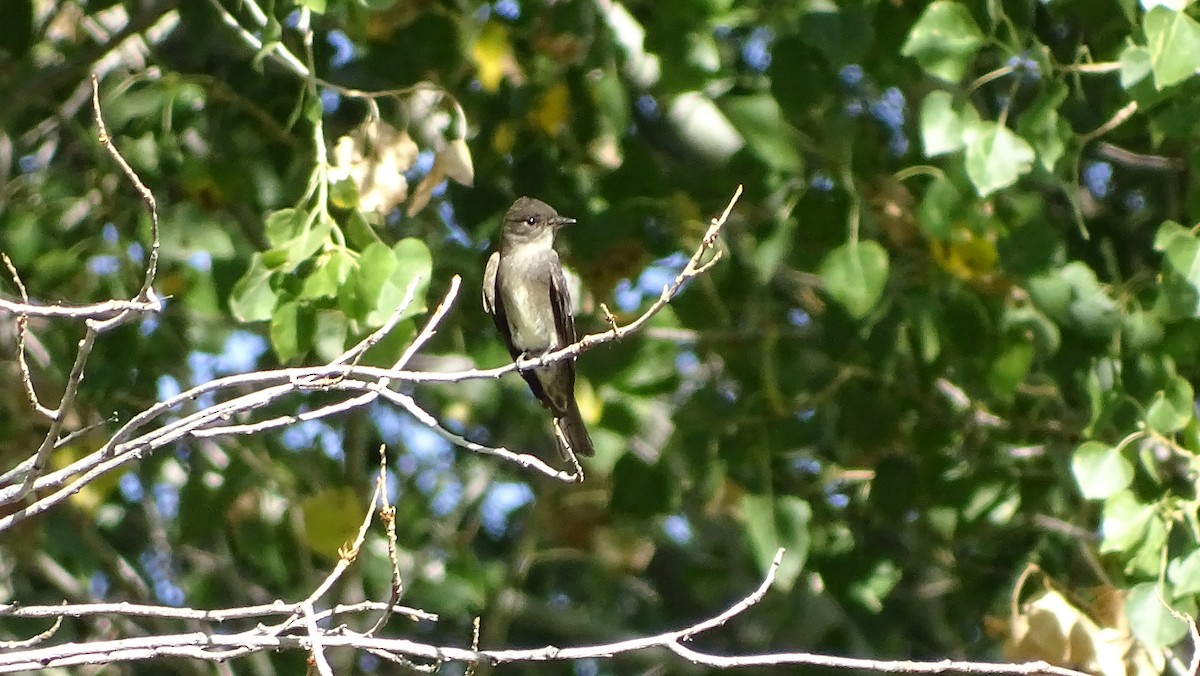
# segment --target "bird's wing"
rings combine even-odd
[[[556,252],[550,251],[548,267],[550,300],[552,306],[558,346],[560,348],[576,343],[576,332],[572,312],[572,303],[569,288],[560,262]],[[572,376],[574,372],[574,365],[572,359],[561,363],[570,365]]]
[[[494,252],[489,259],[485,269],[482,292],[484,309],[491,316],[496,327],[512,358],[516,360],[522,351],[514,345],[505,310],[503,296],[500,292],[500,252]]]
[[[491,315],[495,316],[496,310],[496,304],[497,274],[499,265],[500,255],[499,251],[492,254],[489,258],[485,268],[482,284],[482,299],[484,311]]]

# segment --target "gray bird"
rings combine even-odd
[[[559,258],[553,247],[555,233],[562,226],[575,223],[575,219],[561,216],[549,204],[527,197],[519,197],[505,214],[499,248],[488,260],[483,279],[483,303],[485,311],[491,315],[513,359],[523,356],[535,356],[570,345],[576,341],[571,299]],[[559,453],[568,462],[575,456],[593,456],[594,450],[574,397],[575,365],[570,359],[520,372],[536,397],[554,416],[555,438]]]

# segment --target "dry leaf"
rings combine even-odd
[[[378,120],[370,120],[338,140],[332,152],[333,165],[328,175],[331,183],[349,179],[355,186],[358,194],[357,209],[364,212],[374,211],[386,215],[404,201],[408,194],[408,184],[403,173],[412,167],[420,150],[407,133]]]

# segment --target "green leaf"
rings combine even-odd
[[[945,177],[939,176],[930,183],[923,196],[917,210],[918,222],[922,230],[932,238],[944,241],[949,240],[954,229],[954,221],[962,206],[963,196],[953,182]]]
[[[331,218],[325,217],[311,224],[303,223],[302,228],[297,234],[264,254],[264,261],[270,266],[273,262],[275,268],[282,272],[288,273],[292,272],[302,263],[306,261],[329,241],[334,224]]]
[[[1057,325],[1030,303],[1006,308],[1002,320],[1002,325],[1006,334],[1015,334],[1030,337],[1038,353],[1044,356],[1051,356],[1057,352],[1062,342],[1061,332]]]
[[[271,285],[271,278],[274,273],[263,264],[261,253],[254,253],[247,270],[234,286],[230,298],[230,311],[240,321],[245,322],[262,321],[270,318],[278,300],[277,296]]]
[[[764,573],[769,569],[778,549],[782,547],[787,550],[776,574],[775,582],[782,591],[790,590],[803,568],[810,545],[809,523],[812,516],[812,510],[808,503],[796,496],[784,496],[773,498],[768,495],[757,495],[748,493],[741,498],[740,505],[752,551],[760,569]]]
[[[1009,402],[1013,399],[1019,386],[1024,382],[1032,365],[1035,352],[1033,344],[1027,340],[1018,340],[1009,344],[997,355],[988,372],[988,386],[993,395],[1002,401]]]
[[[1162,301],[1165,305],[1167,319],[1200,316],[1200,242],[1191,231],[1172,221],[1163,221],[1155,235],[1154,248],[1164,253],[1168,274],[1164,275]]]
[[[353,211],[347,217],[345,223],[345,232],[347,243],[354,249],[360,251],[372,244],[381,241],[377,233],[361,212]]]
[[[984,36],[965,5],[947,0],[937,0],[928,6],[914,25],[901,49],[901,55],[915,58],[921,68],[931,75],[952,82],[958,82],[972,64],[975,53],[983,43]]]
[[[1132,464],[1118,448],[1095,441],[1087,441],[1080,445],[1074,452],[1071,465],[1073,474],[1083,496],[1088,499],[1099,500],[1106,499],[1129,487],[1134,477],[1134,469]]]
[[[1127,593],[1124,610],[1134,636],[1149,647],[1157,649],[1164,649],[1174,645],[1187,634],[1188,626],[1184,620],[1176,618],[1167,607],[1163,596],[1171,596],[1170,589],[1164,589],[1160,592],[1155,582],[1144,582],[1133,586]],[[1181,602],[1172,604],[1178,613],[1195,617],[1196,607],[1194,599],[1189,598]]]
[[[1053,270],[1044,274],[1030,278],[1027,283],[1027,289],[1036,306],[1061,325],[1069,322],[1069,310],[1073,295],[1072,287],[1063,277],[1060,270]]]
[[[1135,549],[1146,535],[1149,522],[1154,516],[1154,506],[1139,503],[1130,491],[1124,490],[1115,494],[1106,501],[1104,508],[1102,526],[1103,539],[1101,545],[1101,552],[1107,553],[1116,552],[1129,552]]]
[[[1077,328],[1087,335],[1099,339],[1105,339],[1110,337],[1119,325],[1121,320],[1120,309],[1115,300],[1110,297],[1104,289],[1098,285],[1093,289],[1089,289],[1086,293],[1076,290],[1076,299],[1070,304],[1069,313]]]
[[[1170,435],[1180,430],[1190,422],[1194,416],[1195,399],[1192,385],[1185,379],[1177,376],[1172,378],[1166,389],[1159,391],[1147,409],[1145,417],[1146,423],[1150,429],[1163,435]]]
[[[980,196],[985,197],[997,191],[1012,185],[1023,175],[1029,172],[1036,155],[1029,143],[1005,127],[994,122],[983,122],[978,125],[979,133],[973,136],[968,143],[966,154],[966,167],[968,175]]]
[[[922,143],[926,156],[932,157],[957,151],[964,147],[966,130],[975,127],[980,119],[977,111],[969,101],[956,101],[949,92],[938,90],[927,95],[921,106],[920,121]]]
[[[1120,72],[1120,84],[1124,89],[1129,90],[1151,74],[1153,66],[1150,52],[1147,48],[1128,43],[1119,56]]]
[[[1126,315],[1122,322],[1122,343],[1124,348],[1135,353],[1149,350],[1160,344],[1164,337],[1165,333],[1162,321],[1155,313],[1139,310]]]
[[[940,356],[943,347],[940,332],[940,315],[938,305],[923,298],[916,298],[911,302],[910,309],[909,333],[917,348],[917,352],[924,363],[931,364]]]
[[[1161,90],[1191,77],[1200,67],[1200,24],[1183,12],[1172,11],[1162,7],[1156,7],[1148,12],[1143,20],[1143,29],[1146,36],[1155,86]]]
[[[622,78],[613,70],[606,69],[599,72],[599,76],[590,81],[593,95],[595,99],[598,110],[607,122],[608,129],[619,136],[624,134],[629,125],[630,107],[629,96]]]
[[[343,249],[332,249],[328,254],[320,259],[305,279],[299,297],[306,299],[336,298],[342,286],[347,280],[354,266],[354,261],[351,255]]]
[[[287,362],[307,352],[312,344],[314,326],[309,312],[297,301],[289,301],[281,304],[272,312],[269,332],[272,347],[281,362]]]
[[[799,223],[799,219],[793,218],[780,218],[771,223],[765,225],[764,230],[758,239],[753,258],[753,265],[759,277],[764,283],[773,278],[778,270],[780,265],[786,258],[796,241],[795,232]]]
[[[305,226],[308,216],[306,212],[293,208],[284,208],[268,214],[264,221],[264,233],[269,244],[273,247],[280,247],[301,233]]]
[[[1195,549],[1184,557],[1171,560],[1167,569],[1167,579],[1173,584],[1175,598],[1180,598],[1184,596],[1200,593],[1200,549]]]
[[[1125,574],[1131,578],[1145,579],[1158,576],[1162,568],[1163,554],[1167,545],[1167,526],[1163,519],[1156,516],[1147,523],[1147,530],[1131,556],[1127,556],[1123,570]]]
[[[784,117],[778,103],[772,95],[762,94],[723,97],[720,101],[720,107],[735,128],[745,139],[751,152],[775,169],[799,173],[803,165],[798,149],[799,141],[794,130]]]
[[[871,46],[873,35],[872,17],[859,5],[849,4],[839,7],[834,3],[812,3],[801,19],[799,34],[805,42],[823,54],[828,62],[838,65],[860,62]]]
[[[1032,299],[1044,312],[1060,324],[1073,326],[1090,337],[1101,339],[1110,337],[1120,324],[1122,319],[1120,307],[1096,278],[1095,272],[1086,264],[1079,261],[1074,261],[1058,269],[1029,280],[1028,287]]]
[[[662,463],[648,463],[631,453],[623,453],[612,470],[612,492],[609,505],[613,512],[640,518],[644,518],[667,513],[672,507],[678,486],[666,470]]]
[[[1164,253],[1170,266],[1196,288],[1200,290],[1200,242],[1191,231],[1173,221],[1164,221],[1156,234],[1154,244],[1155,249]]]
[[[1048,172],[1053,173],[1056,164],[1066,151],[1067,145],[1073,137],[1073,133],[1068,123],[1059,117],[1058,110],[1066,98],[1069,89],[1063,84],[1056,83],[1047,88],[1030,107],[1021,116],[1017,125],[1017,132],[1029,142],[1036,152],[1039,163]]]
[[[405,298],[409,285],[419,278],[414,299],[401,314],[401,319],[413,316],[425,311],[424,296],[431,276],[432,262],[429,250],[421,240],[414,238],[405,238],[390,249],[380,242],[372,244],[361,254],[355,276],[355,308],[350,314],[370,327],[380,327],[397,309]]]
[[[886,250],[876,242],[868,240],[841,245],[829,253],[822,264],[820,274],[826,290],[850,315],[857,319],[865,317],[875,306],[882,294],[886,283],[888,271],[888,256]]]
[[[331,310],[318,312],[316,316],[313,339],[313,346],[315,355],[324,362],[328,362],[339,356],[346,348],[348,329],[345,315],[336,311]]]

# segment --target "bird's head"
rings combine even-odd
[[[559,215],[554,208],[542,201],[528,197],[520,197],[512,205],[505,214],[503,228],[503,238],[513,244],[547,239],[552,241],[555,232],[562,226],[575,223],[575,219]]]

